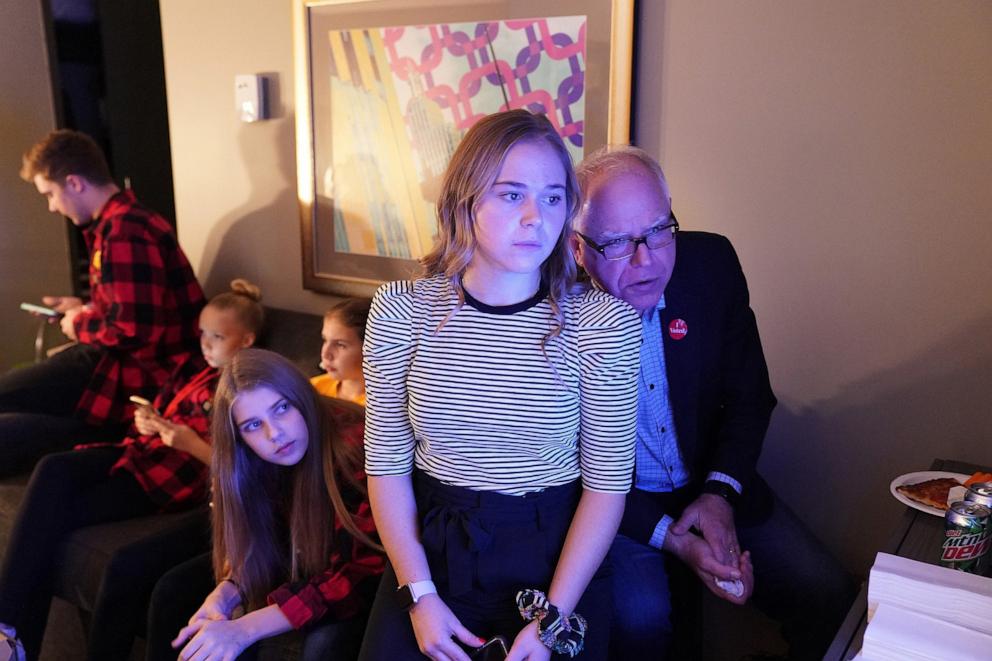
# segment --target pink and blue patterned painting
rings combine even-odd
[[[316,173],[320,191],[334,202],[334,250],[339,252],[417,260],[431,248],[435,230],[434,204],[444,170],[463,133],[484,115],[505,109],[525,108],[546,114],[564,140],[576,162],[582,158],[585,111],[586,16],[569,16],[327,31],[326,42],[315,50],[328,58],[333,157],[325,171]]]

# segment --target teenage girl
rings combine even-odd
[[[320,367],[327,373],[312,378],[311,382],[320,394],[330,397],[348,400],[364,406],[366,404],[365,381],[362,366],[362,347],[365,337],[365,331],[371,304],[368,299],[345,299],[327,311],[323,319],[321,358]]]
[[[10,536],[0,575],[0,638],[19,639],[32,659],[39,653],[51,596],[48,584],[56,557],[64,539],[74,530],[94,524],[192,508],[206,501],[210,462],[209,421],[213,396],[219,372],[242,349],[252,345],[264,322],[259,288],[243,280],[234,280],[230,291],[216,296],[201,311],[199,323],[202,354],[180,366],[150,405],[137,406],[132,433],[117,444],[94,444],[47,456],[34,470]],[[100,599],[106,610],[95,613],[88,643],[88,658],[116,658],[123,646],[128,652],[137,624],[133,605]],[[122,586],[103,585],[102,590],[117,591]]]
[[[468,131],[450,161],[437,205],[439,224],[436,247],[425,259],[425,279],[383,285],[374,299],[364,348],[368,397],[366,447],[371,505],[389,560],[364,639],[361,659],[378,661],[421,658],[467,661],[466,650],[500,634],[511,642],[510,659],[548,659],[553,652],[570,655],[585,647],[582,659],[605,658],[611,593],[605,572],[598,572],[619,524],[633,467],[640,326],[635,311],[604,292],[574,288],[576,268],[566,239],[580,199],[568,152],[548,118],[521,109],[484,117]]]
[[[366,615],[385,563],[368,504],[363,466],[361,409],[318,396],[304,376],[287,360],[272,352],[254,349],[240,353],[223,372],[217,389],[213,427],[213,588],[198,607],[172,642],[181,659],[226,660],[237,658],[254,643],[307,627],[308,636],[282,637],[278,645],[302,647],[304,658],[325,658],[331,650],[345,658],[356,653]],[[193,588],[202,581],[205,557],[178,567],[161,579],[153,599],[149,646],[158,649],[157,633],[164,625],[153,618],[177,606],[168,595]],[[320,640],[315,645],[313,625],[330,622],[330,630],[317,628]]]

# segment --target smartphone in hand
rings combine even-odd
[[[141,407],[146,407],[150,409],[156,415],[161,416],[157,409],[153,405],[150,401],[142,397],[135,395],[129,396],[129,401]]]
[[[479,647],[471,651],[469,655],[473,661],[503,661],[507,657],[509,649],[506,638],[502,636],[497,635],[487,641]]]
[[[54,318],[61,317],[62,313],[57,311],[52,308],[48,307],[25,302],[20,303],[20,309],[29,312],[43,316]]]

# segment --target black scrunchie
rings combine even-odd
[[[587,625],[586,619],[577,613],[564,616],[558,608],[549,602],[546,595],[541,591],[529,589],[518,592],[516,599],[516,605],[523,619],[527,621],[538,619],[538,636],[542,643],[552,651],[556,653],[574,657],[582,651]]]

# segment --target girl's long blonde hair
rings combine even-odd
[[[363,466],[362,449],[342,442],[326,408],[327,402],[318,396],[303,374],[291,362],[275,353],[259,349],[241,349],[220,376],[212,415],[213,561],[216,578],[231,576],[238,582],[247,599],[245,608],[250,610],[263,606],[268,593],[283,581],[294,581],[318,574],[326,568],[333,544],[333,518],[336,514],[352,537],[376,549],[382,548],[358,527],[344,504],[340,486],[342,479],[352,491],[365,495],[366,487],[356,476]],[[290,467],[277,466],[258,457],[241,438],[232,416],[233,403],[241,392],[265,386],[281,395],[302,414],[308,428],[308,449],[299,463]]]
[[[446,171],[437,203],[438,233],[434,248],[421,260],[427,276],[442,275],[450,280],[459,299],[455,312],[465,303],[461,279],[474,254],[476,245],[474,222],[476,209],[483,195],[491,188],[510,149],[521,141],[544,142],[554,150],[562,164],[565,174],[567,212],[563,229],[550,255],[541,266],[541,277],[546,286],[556,325],[544,341],[559,335],[564,326],[561,303],[575,284],[577,268],[568,240],[573,219],[579,210],[580,195],[569,152],[554,127],[546,116],[521,109],[516,109],[493,114],[483,118],[470,128],[459,144]]]

